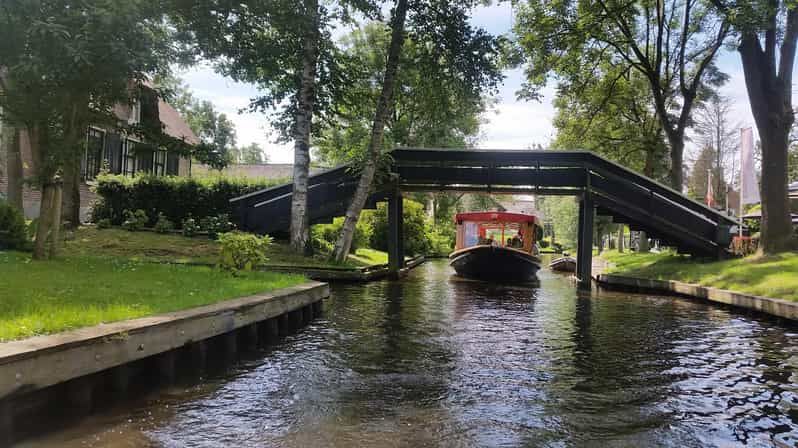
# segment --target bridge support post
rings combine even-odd
[[[593,200],[589,190],[584,193],[579,203],[577,266],[577,277],[580,288],[590,288],[592,283],[592,255],[594,220],[595,213]]]
[[[388,229],[389,233],[388,238],[389,269],[393,275],[398,275],[399,271],[405,266],[404,259],[403,212],[403,199],[400,191],[396,190],[389,196],[388,207]]]

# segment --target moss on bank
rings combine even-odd
[[[671,252],[638,254],[628,252],[620,254],[616,251],[605,251],[601,256],[614,265],[607,272],[632,277],[664,280],[674,280],[761,296],[798,301],[798,253],[789,253],[768,257],[750,257],[721,261],[708,261],[696,260],[688,256],[681,256]]]

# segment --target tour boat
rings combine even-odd
[[[457,214],[455,219],[457,228],[455,251],[449,255],[450,263],[459,276],[468,278],[517,282],[535,281],[540,264],[536,242],[542,231],[535,216],[526,214],[503,212],[472,212]]]
[[[549,264],[549,268],[554,271],[565,272],[575,272],[576,270],[577,260],[564,252],[563,257],[555,259]]]

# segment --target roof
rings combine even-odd
[[[164,127],[164,133],[172,137],[183,141],[191,145],[196,145],[200,143],[197,137],[177,110],[163,100],[159,98],[158,103],[158,108],[159,118]]]
[[[233,164],[229,165],[222,170],[222,174],[233,177],[279,179],[291,179],[293,176],[293,164],[271,164]],[[193,171],[198,174],[205,172],[219,172],[212,168],[204,165],[197,164],[193,166]],[[310,167],[310,175],[316,174],[321,170],[316,168]]]
[[[466,213],[460,213],[456,215],[455,220],[458,224],[465,221],[476,222],[512,222],[516,223],[523,222],[535,223],[537,220],[536,216],[526,214],[506,212],[468,212]]]

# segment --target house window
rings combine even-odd
[[[179,174],[179,170],[180,156],[176,154],[167,152],[167,159],[166,174],[175,176]]]
[[[128,138],[124,138],[122,141],[122,174],[127,175],[134,175],[136,171],[136,153],[135,146],[137,142]]]
[[[144,147],[139,147],[135,152],[136,168],[136,172],[153,173],[154,163],[154,152]]]
[[[160,176],[166,175],[167,157],[167,151],[162,149],[154,152],[154,174]]]
[[[104,158],[105,153],[104,149],[105,145],[105,132],[101,130],[93,128],[89,128],[87,132],[87,138],[85,155],[82,161],[81,173],[84,180],[94,179],[100,171]]]

